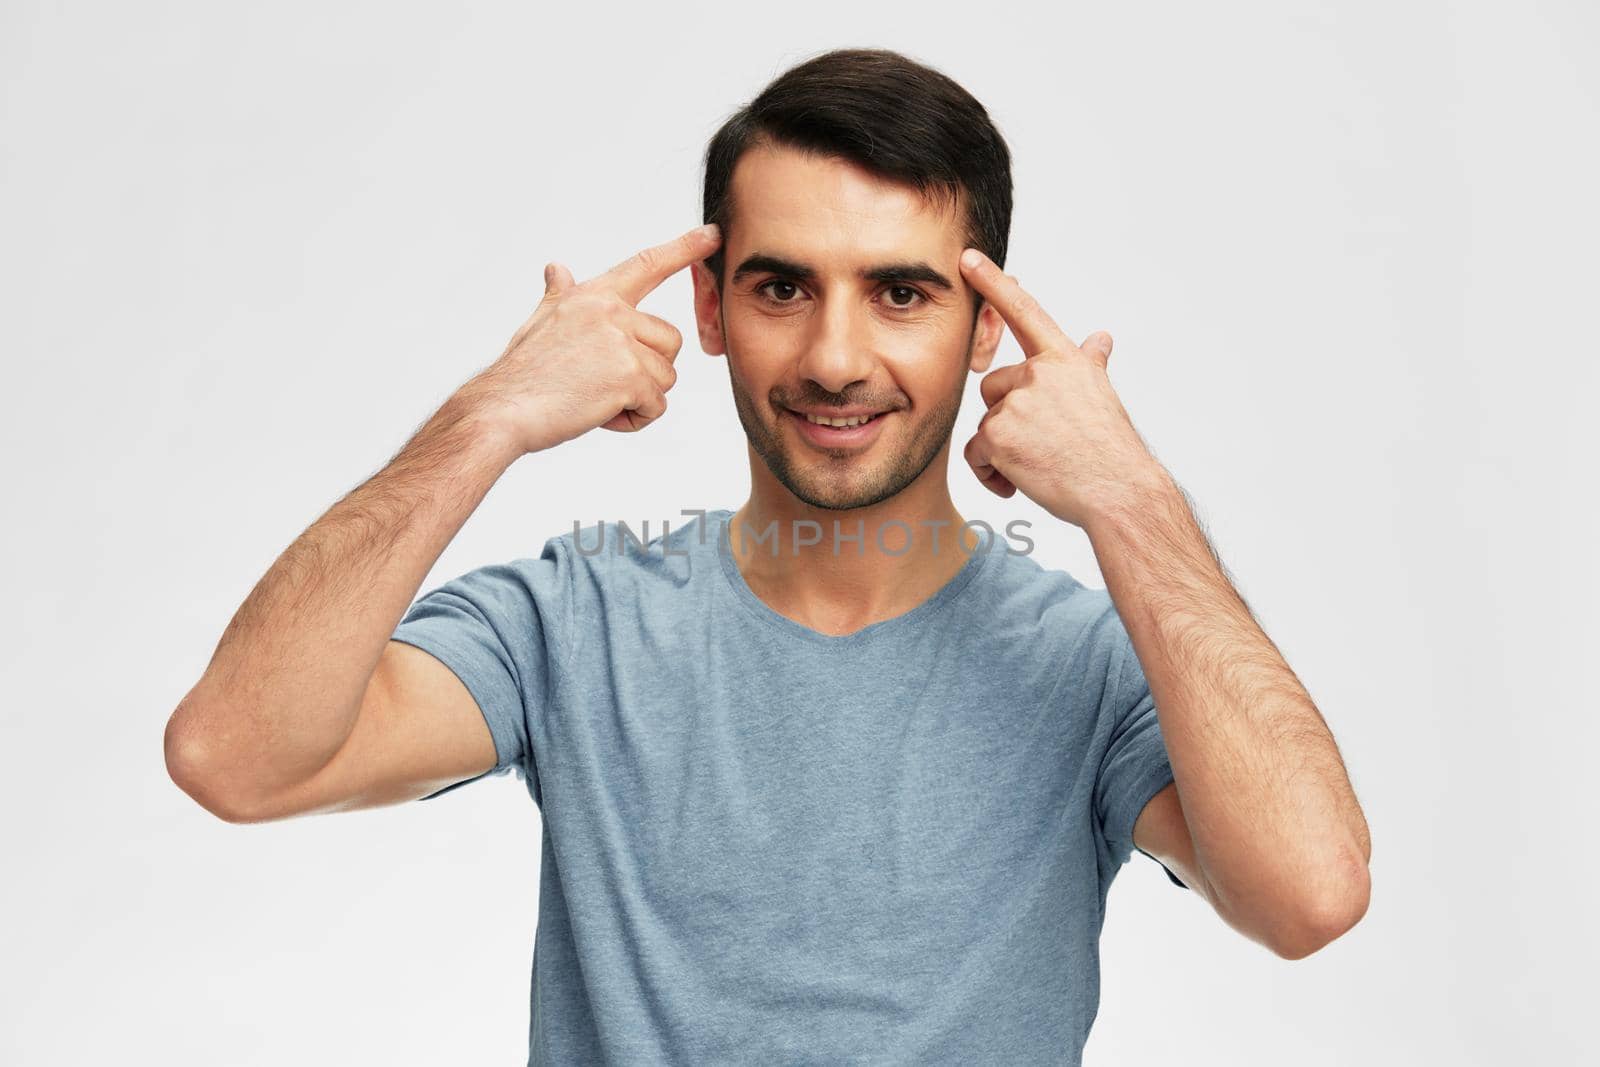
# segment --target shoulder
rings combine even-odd
[[[718,564],[715,539],[720,534],[716,524],[701,518],[688,517],[678,520],[599,520],[586,524],[576,523],[547,541],[543,557],[569,573],[575,592],[618,590],[636,593],[653,586],[680,588]]]
[[[1003,612],[1015,623],[1066,631],[1074,631],[1106,625],[1107,616],[1116,614],[1109,593],[1086,585],[1066,570],[1045,565],[1030,555],[997,546],[992,550],[991,573],[981,593],[985,609]]]
[[[995,548],[989,578],[971,607],[989,621],[988,630],[1002,646],[1026,650],[1032,656],[1057,664],[1072,663],[1104,673],[1116,668],[1119,652],[1128,637],[1108,590],[1087,586],[1066,570],[1045,565],[1031,556]]]

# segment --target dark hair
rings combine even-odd
[[[1001,267],[1005,262],[1012,205],[1010,150],[983,107],[968,91],[944,74],[891,50],[853,48],[828,51],[787,70],[723,124],[710,141],[705,156],[703,222],[716,222],[727,234],[733,170],[742,153],[760,144],[771,143],[848,160],[877,175],[914,186],[919,193],[947,204],[957,202],[964,190],[967,198],[967,246],[978,248]],[[724,269],[723,245],[706,262],[720,286]]]

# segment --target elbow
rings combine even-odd
[[[1301,960],[1317,952],[1352,929],[1366,914],[1370,901],[1370,875],[1366,864],[1356,859],[1345,863],[1339,877],[1329,880],[1321,895],[1300,907],[1293,922],[1287,922],[1269,941],[1269,946],[1276,955],[1287,960]]]
[[[222,787],[221,779],[214,769],[216,763],[211,744],[195,723],[193,709],[185,700],[169,719],[163,736],[163,756],[168,776],[175,785],[209,813],[230,824],[241,824],[255,821],[230,792]]]

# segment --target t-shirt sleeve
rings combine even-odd
[[[1112,719],[1109,741],[1096,780],[1094,801],[1100,829],[1113,861],[1120,866],[1136,851],[1156,859],[1133,843],[1133,826],[1149,801],[1174,778],[1150,687],[1122,621],[1112,610],[1105,629],[1112,642],[1105,707]],[[1163,863],[1162,868],[1173,885],[1188,888]]]
[[[552,538],[539,559],[522,559],[479,567],[432,589],[412,604],[390,637],[427,651],[457,675],[472,696],[494,740],[496,766],[420,798],[426,801],[482,778],[516,772],[519,777],[533,781],[537,798],[537,774],[530,724],[541,714],[551,693],[555,671],[564,660],[570,633],[570,570],[561,541]]]

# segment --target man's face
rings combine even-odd
[[[965,246],[964,207],[925,201],[913,188],[885,181],[844,160],[814,156],[786,148],[758,147],[742,155],[732,177],[733,216],[724,232],[724,282],[720,295],[703,264],[693,269],[702,346],[711,354],[726,352],[736,408],[753,449],[790,493],[814,508],[858,509],[892,497],[917,480],[949,443],[968,370],[984,370],[1000,337],[1000,317],[988,306],[974,331],[973,292],[963,281],[957,261]],[[860,425],[838,426],[817,421],[862,420]]]

